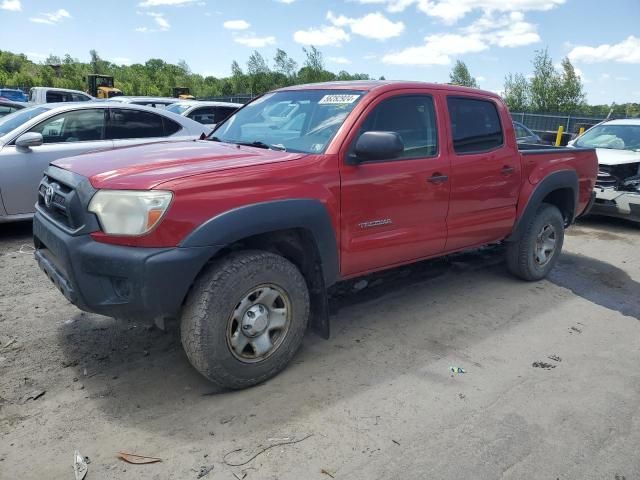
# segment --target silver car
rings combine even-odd
[[[210,128],[182,116],[149,107],[127,104],[118,104],[106,102],[85,102],[83,103],[43,104],[23,109],[0,119],[0,223],[30,218],[33,214],[37,196],[37,188],[47,164],[61,158],[82,154],[90,151],[111,149],[156,141],[169,138],[177,140],[196,139],[211,132]]]
[[[210,101],[184,100],[172,104],[166,107],[167,110],[181,115],[213,128],[243,106],[243,104],[226,102]]]

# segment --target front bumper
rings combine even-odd
[[[164,248],[144,248],[110,245],[94,241],[88,234],[73,235],[63,230],[42,213],[36,212],[33,224],[35,257],[40,267],[69,301],[83,310],[112,317],[151,321],[178,316],[183,302],[191,285],[202,268],[217,251],[218,247]]]
[[[591,211],[592,214],[611,216],[630,220],[640,222],[640,193],[619,191],[613,188],[596,188],[596,198]]]

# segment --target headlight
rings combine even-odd
[[[158,223],[170,205],[173,196],[171,191],[155,191],[99,190],[91,199],[88,210],[96,215],[104,232],[108,234],[119,235],[128,235],[135,236],[147,233]]]

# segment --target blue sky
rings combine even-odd
[[[95,48],[102,57],[117,63],[143,62],[152,56],[174,63],[183,58],[195,72],[207,75],[227,76],[234,58],[243,66],[254,48],[271,60],[277,48],[282,48],[300,62],[303,58],[302,47],[313,43],[323,52],[328,69],[367,73],[377,77],[444,82],[456,58],[465,61],[482,88],[499,91],[508,72],[530,73],[534,50],[547,47],[555,62],[568,54],[582,75],[589,103],[640,102],[640,0],[394,0],[114,0],[110,2],[89,2],[85,0],[0,0],[0,49],[23,53],[40,62],[49,54],[62,55],[68,53],[86,62],[90,48]]]

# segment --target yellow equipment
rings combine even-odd
[[[174,87],[172,90],[172,96],[179,99],[184,100],[194,100],[195,98],[192,94],[191,96],[190,89],[187,87]]]
[[[96,74],[89,74],[86,78],[88,88],[87,93],[96,98],[105,99],[123,95],[122,91],[114,87],[114,80],[113,76]]]

